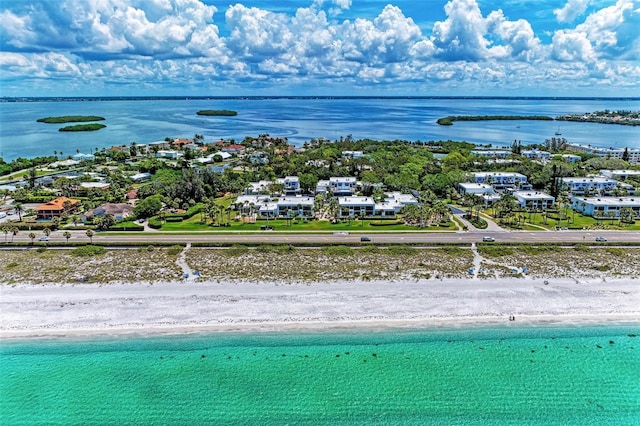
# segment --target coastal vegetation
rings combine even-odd
[[[35,121],[45,123],[56,124],[76,122],[83,122],[102,121],[106,118],[99,116],[89,116],[75,115],[73,116],[61,116],[49,117],[41,118]]]
[[[361,249],[337,245],[331,250],[320,248],[297,249],[287,245],[280,248],[258,249],[242,246],[225,249],[192,248],[184,252],[186,263],[204,279],[212,281],[244,281],[290,283],[335,280],[387,280],[459,278],[468,276],[468,270],[473,264],[473,252],[469,246],[432,248],[399,247],[385,248],[365,246]],[[122,250],[114,249],[98,252],[91,248],[90,254],[78,253],[74,250],[14,251],[0,251],[0,262],[0,281],[7,284],[22,283],[136,282],[141,281],[155,282],[176,280],[183,273],[175,261],[180,248],[170,246],[139,250]],[[640,273],[636,265],[640,265],[640,249],[631,247],[616,251],[609,248],[571,247],[530,248],[526,245],[508,246],[503,250],[493,245],[482,245],[477,249],[486,261],[482,263],[483,276],[487,278],[513,276],[513,270],[503,265],[526,266],[531,277],[552,277],[591,278],[604,276],[637,277]],[[77,255],[94,256],[92,261],[78,263]]]
[[[67,126],[63,127],[58,130],[61,132],[75,132],[90,131],[94,131],[99,130],[107,126],[102,124],[96,123],[90,123],[88,124],[83,124]]]
[[[202,116],[236,116],[237,112],[236,111],[228,110],[201,110],[196,113],[196,114]]]
[[[452,125],[456,121],[484,121],[507,120],[530,120],[553,121],[554,119],[548,116],[531,116],[509,115],[486,115],[482,116],[449,116],[440,118],[437,120],[437,124],[442,125]]]
[[[612,124],[636,126],[640,124],[640,111],[617,110],[617,111],[604,110],[590,113],[578,114],[567,114],[556,117],[556,120],[561,121],[594,122],[592,123]]]

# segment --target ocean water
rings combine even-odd
[[[640,127],[547,121],[505,121],[457,122],[452,126],[440,126],[435,123],[438,118],[450,115],[547,115],[553,117],[563,114],[591,112],[601,110],[640,110],[640,98],[620,99],[595,99],[449,98],[211,98],[207,99],[141,99],[50,101],[28,102],[0,102],[0,156],[9,161],[18,157],[30,157],[63,152],[65,156],[133,142],[144,144],[170,137],[192,138],[196,133],[204,135],[207,142],[223,139],[243,140],[247,136],[263,134],[288,138],[290,143],[299,146],[314,138],[338,139],[350,135],[356,139],[425,141],[434,140],[453,140],[507,147],[516,139],[525,144],[542,143],[559,131],[570,142],[605,147],[640,147]],[[60,115],[99,115],[105,117],[106,128],[93,132],[57,132],[62,125],[36,123],[37,118]],[[236,117],[204,117],[195,115],[200,109],[230,109],[239,112]]]
[[[480,425],[493,424],[516,425],[640,425],[640,326],[562,327],[506,327],[453,329],[276,333],[220,333],[196,335],[75,340],[4,341],[0,345],[0,422],[7,425],[30,424],[243,424],[418,425],[439,424]]]

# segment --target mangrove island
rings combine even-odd
[[[67,126],[63,127],[58,130],[61,132],[73,132],[90,131],[94,131],[99,130],[107,126],[106,125],[95,123],[91,123],[89,124],[83,124]]]
[[[486,116],[449,116],[437,119],[437,124],[450,126],[455,121],[478,121],[501,120],[532,120],[551,121],[555,120],[551,117],[545,116],[515,116],[490,115]]]
[[[75,115],[73,116],[62,116],[41,118],[35,121],[44,123],[55,124],[76,122],[81,122],[102,121],[106,118],[99,116],[85,116]]]
[[[236,111],[228,110],[201,110],[196,113],[197,115],[206,116],[236,116],[237,112]]]

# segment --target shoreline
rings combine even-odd
[[[73,338],[109,336],[114,337],[184,335],[200,333],[289,332],[309,331],[433,329],[493,326],[572,326],[640,323],[640,279],[596,280],[550,279],[546,285],[542,279],[471,279],[307,282],[293,283],[230,281],[224,283],[208,281],[102,284],[24,284],[2,287],[0,295],[0,338],[10,340]],[[515,321],[508,320],[511,315],[515,316]]]

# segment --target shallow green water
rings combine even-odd
[[[553,327],[512,328],[514,327],[378,332],[371,331],[292,334],[217,334],[145,338],[4,342],[0,346],[0,420],[2,424],[427,424],[612,424],[640,424],[640,336],[640,327],[622,326],[565,328]]]

